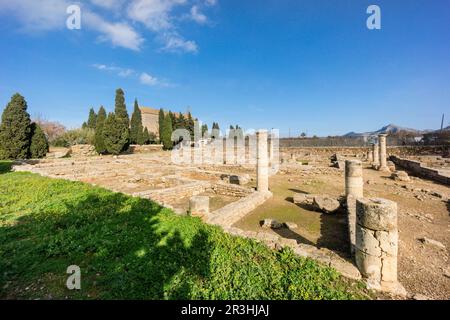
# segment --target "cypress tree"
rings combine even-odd
[[[120,137],[121,135],[121,142],[125,138],[125,142],[123,146],[121,151],[124,151],[128,149],[130,142],[130,122],[128,114],[125,103],[124,91],[120,88],[116,90],[115,105],[115,121],[117,126],[117,130],[121,131]]]
[[[129,138],[128,133],[123,130],[123,119],[119,118],[118,120],[114,113],[109,113],[108,117],[107,117],[102,130],[103,139],[107,152],[116,155],[120,154],[124,149],[124,147],[127,143]]]
[[[27,104],[23,96],[17,93],[12,96],[11,100],[6,107],[2,115],[2,121],[0,127],[0,157],[7,159],[24,159],[29,157],[31,136],[31,122],[29,114],[27,112]]]
[[[164,117],[164,120],[162,130],[162,135],[160,138],[162,143],[164,147],[164,149],[168,150],[172,149],[173,145],[171,138],[172,134],[172,126],[171,119],[168,115],[167,117]]]
[[[178,119],[178,127],[176,128],[183,128],[188,129],[187,126],[186,120],[183,114],[180,112]]]
[[[36,159],[45,157],[49,150],[49,146],[47,138],[39,125],[33,122],[31,125],[31,139],[30,152],[31,158]]]
[[[162,108],[159,111],[158,120],[159,128],[159,132],[158,132],[160,140],[161,140],[162,134],[162,128],[164,124],[164,120],[165,116],[164,111]]]
[[[206,136],[208,132],[208,126],[207,124],[203,124],[201,128],[202,134],[202,138]]]
[[[142,139],[142,145],[147,144],[151,143],[150,142],[150,136],[147,128],[146,126],[143,132]]]
[[[95,129],[96,127],[97,116],[93,108],[91,108],[89,114],[88,122],[86,124],[88,128]]]
[[[188,112],[188,114],[186,124],[186,129],[189,130],[189,131],[191,135],[191,139],[192,141],[194,140],[195,130],[195,125],[194,121],[190,112]]]
[[[97,153],[102,154],[106,153],[107,152],[106,147],[104,142],[103,129],[105,124],[106,118],[106,112],[103,106],[101,106],[98,112],[95,131],[95,138],[94,143]]]
[[[137,99],[136,98],[134,105],[134,109],[131,120],[130,138],[130,142],[133,144],[143,144],[142,140],[143,138],[143,132],[142,117],[141,112],[138,105]]]

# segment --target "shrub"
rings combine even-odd
[[[55,140],[52,145],[56,147],[69,147],[73,145],[80,144],[89,144],[94,145],[95,141],[95,130],[88,128],[83,128],[79,129],[69,130]]]

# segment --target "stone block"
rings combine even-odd
[[[209,197],[207,196],[194,196],[190,198],[189,206],[190,212],[192,216],[203,216],[209,214]]]

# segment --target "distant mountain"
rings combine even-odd
[[[394,124],[390,124],[385,126],[378,130],[370,132],[358,133],[354,132],[350,132],[344,135],[346,137],[354,137],[367,136],[371,136],[380,134],[384,133],[389,134],[396,134],[401,132],[405,132],[420,135],[426,133],[434,131],[432,130],[419,130],[398,126]]]

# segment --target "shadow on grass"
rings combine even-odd
[[[0,174],[2,174],[10,172],[12,167],[13,163],[12,161],[4,161],[0,160]]]
[[[311,212],[311,214],[316,214],[320,216],[320,236],[315,245],[320,248],[323,247],[334,251],[339,255],[346,258],[350,256],[348,253],[350,246],[348,239],[347,223],[345,217],[346,211],[341,209],[337,213],[329,214],[318,211],[314,205],[306,203],[300,203],[296,205],[307,211]],[[291,191],[302,194],[309,194],[308,192],[298,189],[288,189]],[[293,202],[293,197],[289,197],[284,200]],[[307,239],[306,242],[300,241],[311,245]],[[292,234],[289,238],[295,239]],[[298,238],[303,238],[299,234]]]
[[[46,293],[42,292],[43,298],[61,298],[65,296],[75,299],[93,298],[114,299],[190,299],[192,284],[209,276],[211,247],[206,230],[188,221],[162,212],[163,208],[147,200],[127,197],[121,194],[102,193],[98,194],[91,192],[82,197],[46,207],[43,211],[24,216],[13,225],[0,227],[0,243],[3,242],[0,253],[0,298],[26,297],[30,292],[7,290],[8,285],[17,288],[23,285],[36,284],[36,287],[45,287]],[[65,288],[66,270],[69,265],[79,265],[82,275],[81,282],[82,290],[70,291]],[[183,224],[183,220],[192,228],[178,227],[178,223]],[[49,282],[48,278],[57,278]]]

